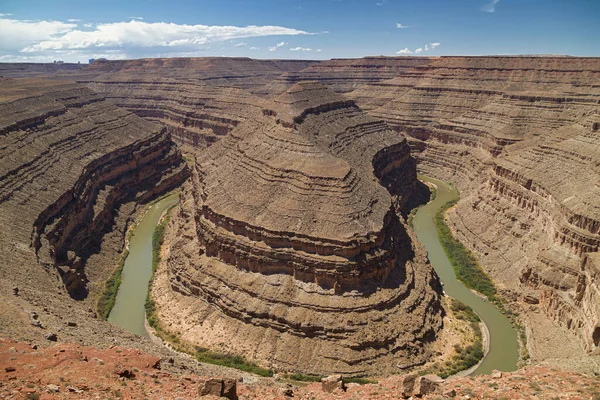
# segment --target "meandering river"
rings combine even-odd
[[[441,245],[433,219],[438,209],[448,201],[458,197],[458,193],[449,185],[433,178],[421,177],[421,179],[433,183],[437,186],[436,199],[418,210],[413,220],[414,229],[418,238],[427,249],[430,261],[443,283],[445,292],[450,296],[468,305],[477,313],[488,328],[489,351],[478,367],[474,370],[473,374],[489,373],[493,370],[512,371],[516,369],[518,354],[517,334],[507,318],[493,305],[473,293],[457,280],[451,265]],[[174,194],[159,201],[149,209],[135,228],[129,244],[129,254],[124,265],[121,284],[114,307],[109,317],[109,321],[129,331],[142,336],[148,336],[145,327],[145,310],[144,305],[152,272],[152,236],[163,212],[178,201],[178,196]]]
[[[129,254],[125,262],[122,273],[122,281],[116,299],[115,304],[107,320],[126,330],[144,337],[149,337],[145,327],[145,302],[147,295],[148,285],[152,275],[152,236],[162,214],[166,210],[178,202],[178,194],[171,194],[152,205],[142,218],[140,222],[134,229],[129,245]]]
[[[517,334],[510,322],[495,306],[476,295],[459,282],[440,242],[433,219],[436,213],[446,202],[458,198],[457,191],[444,182],[428,177],[420,176],[421,180],[435,184],[437,188],[436,198],[431,202],[418,210],[413,220],[414,229],[419,240],[427,249],[430,262],[444,284],[444,290],[450,296],[468,305],[477,313],[488,328],[489,351],[481,363],[472,373],[477,374],[489,373],[495,369],[503,371],[515,371],[518,359],[518,347]]]

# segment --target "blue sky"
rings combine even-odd
[[[285,58],[326,59],[338,57],[361,57],[369,55],[431,55],[542,54],[565,54],[581,56],[600,56],[600,0],[320,0],[316,1],[270,0],[257,1],[237,0],[103,0],[0,0],[0,61],[51,61],[55,59],[86,62],[92,57],[123,58],[193,56],[247,56],[257,58]]]

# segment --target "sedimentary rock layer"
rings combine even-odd
[[[0,81],[0,184],[1,224],[12,228],[2,232],[2,245],[12,243],[23,251],[15,254],[2,253],[2,264],[17,262],[59,273],[70,295],[79,299],[87,295],[86,260],[93,254],[102,251],[99,247],[104,233],[110,231],[121,204],[132,202],[144,202],[180,184],[187,177],[188,169],[165,129],[157,126],[113,105],[87,88],[77,84],[57,81],[6,79]]]
[[[130,74],[116,73],[107,80],[100,77],[93,81],[87,81],[86,86],[103,95],[115,104],[132,112],[150,121],[158,123],[169,128],[174,141],[186,149],[203,149],[214,143],[221,137],[227,134],[242,121],[257,117],[262,114],[262,106],[263,100],[242,89],[231,87],[217,87],[196,81],[183,81],[171,78],[149,77],[137,77],[132,80]]]
[[[542,57],[443,57],[431,60],[428,65],[405,69],[395,78],[361,87],[347,94],[370,113],[410,136],[410,145],[422,171],[454,182],[461,188],[463,199],[450,215],[450,221],[461,238],[474,250],[508,296],[540,304],[523,306],[532,310],[541,308],[556,323],[575,334],[586,351],[594,352],[599,344],[593,339],[599,315],[596,305],[598,287],[585,267],[597,254],[600,243],[600,104],[600,58]],[[545,351],[556,357],[557,342],[536,347],[536,360],[545,359]],[[540,332],[532,325],[534,342]]]
[[[423,362],[430,356],[427,344],[433,341],[441,327],[440,286],[421,246],[417,245],[401,214],[419,194],[415,166],[405,138],[365,114],[352,102],[313,82],[299,84],[266,105],[260,118],[243,123],[197,158],[192,180],[185,186],[181,207],[170,228],[166,279],[159,279],[153,292],[159,306],[160,320],[187,341],[209,349],[236,353],[273,368],[323,374],[334,372],[357,374],[389,373]]]

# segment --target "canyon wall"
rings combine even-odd
[[[40,74],[57,79],[76,79],[129,110],[169,128],[175,140],[192,153],[219,142],[248,121],[280,120],[288,129],[310,125],[312,117],[300,123],[282,115],[269,99],[284,93],[299,81],[318,80],[346,96],[342,103],[352,100],[378,122],[360,123],[360,129],[349,129],[341,138],[377,130],[381,120],[405,138],[413,153],[402,164],[418,162],[419,171],[453,182],[461,191],[461,202],[448,213],[448,221],[457,235],[476,255],[527,325],[530,351],[534,362],[565,358],[582,359],[598,352],[598,287],[595,271],[599,244],[600,130],[600,59],[572,57],[489,57],[366,57],[362,59],[337,59],[321,62],[296,62],[223,58],[108,61],[69,71],[64,68],[36,66],[31,73],[21,64],[12,69],[0,64],[2,74]],[[406,183],[412,180],[409,169],[392,167],[408,148],[404,145],[392,145],[372,154],[371,164],[379,182],[389,190],[398,208],[410,205]],[[290,104],[294,116],[315,108],[317,115],[337,115],[307,100],[306,107]],[[347,139],[328,142],[318,135],[312,139],[343,155]],[[327,126],[340,124],[336,119],[319,121]],[[196,170],[197,183],[204,181],[203,170]]]
[[[185,184],[181,204],[168,229],[166,266],[161,270],[152,290],[161,324],[187,342],[216,351],[237,354],[271,368],[317,374],[340,373],[355,375],[387,374],[423,363],[431,357],[430,347],[442,325],[441,286],[426,257],[426,253],[401,216],[427,193],[416,178],[416,167],[405,138],[389,129],[385,124],[363,113],[353,102],[313,82],[303,82],[265,104],[261,117],[241,123],[226,136],[196,158],[191,180]]]
[[[600,243],[600,92],[600,59],[560,57],[444,57],[431,60],[429,65],[405,69],[396,78],[362,86],[347,94],[373,115],[409,136],[412,150],[422,172],[453,182],[461,189],[461,201],[449,214],[449,222],[461,240],[473,250],[507,297],[517,300],[516,307],[525,312],[524,320],[541,310],[560,327],[530,322],[529,329],[534,362],[548,358],[579,357],[597,353],[598,287],[593,267]],[[547,329],[555,329],[555,340],[541,339]],[[567,340],[569,336],[577,338],[575,342]]]
[[[255,118],[261,113],[263,100],[248,91],[262,88],[281,74],[301,70],[319,62],[307,60],[256,60],[245,58],[208,57],[200,58],[147,59],[110,61],[99,60],[84,68],[52,64],[28,65],[0,64],[0,75],[15,76],[37,75],[57,79],[74,80],[85,85],[117,105],[153,122],[169,127],[174,141],[188,153],[206,148],[228,133],[241,122],[249,118]]]
[[[88,295],[88,271],[86,267],[88,258],[102,251],[101,244],[104,234],[111,231],[121,206],[132,202],[143,203],[181,184],[188,175],[188,169],[166,130],[115,106],[85,87],[74,83],[44,80],[2,79],[0,93],[0,185],[1,223],[11,229],[3,229],[0,243],[16,251],[2,251],[3,278],[8,278],[17,266],[32,273],[59,275],[72,298],[83,299]],[[102,266],[106,270],[118,257],[113,252],[111,264]]]

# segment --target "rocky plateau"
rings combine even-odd
[[[0,232],[0,289],[6,302],[1,306],[0,336],[39,342],[51,329],[60,340],[98,346],[127,343],[155,354],[171,354],[161,346],[136,338],[94,318],[90,309],[119,258],[127,226],[148,201],[173,188],[182,187],[182,199],[167,230],[165,263],[152,288],[162,322],[186,341],[220,351],[237,353],[274,368],[324,374],[338,372],[348,375],[389,374],[431,358],[430,346],[442,328],[441,287],[405,218],[411,207],[423,200],[423,189],[416,179],[416,171],[453,183],[461,191],[461,200],[446,216],[455,235],[472,251],[495,282],[508,306],[525,323],[529,362],[543,369],[516,372],[526,379],[536,374],[558,377],[555,367],[600,375],[600,83],[600,58],[525,57],[370,57],[317,62],[213,58],[104,61],[87,66],[63,65],[0,64],[0,97],[0,219],[9,229]],[[594,398],[572,391],[567,395],[542,392],[552,398]],[[41,315],[41,327],[31,324],[31,311]],[[514,381],[506,396],[520,397]]]

